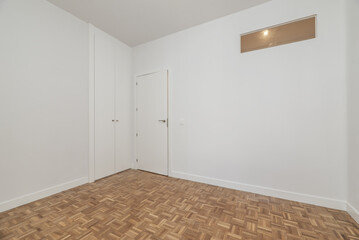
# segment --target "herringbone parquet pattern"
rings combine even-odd
[[[9,239],[134,239],[138,240],[149,239],[166,239],[171,240],[182,239],[205,240],[209,239],[246,240],[258,239],[293,240],[297,239],[354,240],[359,240],[359,226],[346,212],[289,201],[198,183],[166,177],[134,170],[129,170],[122,173],[103,179],[92,184],[87,184],[0,214],[0,239]]]

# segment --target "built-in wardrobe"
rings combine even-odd
[[[90,25],[90,30],[89,34],[90,40],[90,72],[89,97],[90,101],[89,108],[89,135],[90,142],[89,163],[89,178],[90,182],[116,173],[132,167],[133,154],[133,90],[131,66],[132,58],[132,51],[130,47],[102,31]]]

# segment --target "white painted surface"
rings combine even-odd
[[[133,156],[132,149],[133,120],[132,115],[133,107],[132,96],[133,92],[132,85],[132,49],[99,29],[93,28],[94,40],[94,112],[95,119],[94,122],[94,145],[95,179],[99,179],[132,167],[132,160]]]
[[[136,118],[137,126],[137,131],[136,144],[138,164],[139,169],[164,175],[168,175],[168,129],[167,125],[168,113],[168,97],[167,90],[168,86],[167,79],[167,71],[160,71],[162,72],[153,73],[137,77],[136,80],[136,94],[137,114]]]
[[[348,202],[350,205],[349,212],[357,221],[359,224],[359,80],[358,82],[359,76],[359,23],[359,2],[356,0],[347,0],[347,19],[348,23],[347,30],[348,31],[347,52],[348,56],[347,61],[347,67],[348,73],[347,77],[348,91],[348,144],[349,148],[348,161]]]
[[[115,172],[115,115],[116,75],[116,50],[115,39],[108,35],[97,30],[95,33],[95,99],[95,180],[114,174]]]
[[[0,5],[0,116],[0,205],[2,210],[51,194],[53,189],[62,190],[83,183],[83,179],[87,177],[88,143],[88,25],[44,0],[1,0]],[[37,191],[46,193],[38,195]],[[65,186],[59,188],[53,186]]]
[[[132,68],[132,49],[120,41],[116,40],[116,76],[117,80],[116,89],[116,120],[119,120],[116,123],[116,173],[127,169],[132,168],[134,156],[133,145],[134,133],[133,128],[134,130],[135,123],[133,114],[134,110],[134,102],[133,98],[134,94]]]
[[[103,0],[99,1],[87,0],[49,0],[49,1],[73,14],[81,19],[92,24],[114,36],[129,45],[133,46],[150,41],[187,28],[254,6],[269,1],[267,0],[176,0],[145,0]]]
[[[312,196],[324,200],[320,204],[324,206],[342,205],[346,198],[346,185],[347,157],[346,138],[345,29],[345,1],[329,0],[310,1],[282,0],[274,0],[267,3],[166,37],[134,48],[134,70],[136,74],[148,72],[154,69],[171,69],[171,80],[173,84],[173,124],[172,171],[214,179],[256,186],[292,193],[298,196]],[[318,37],[315,39],[244,54],[240,54],[240,34],[318,13]]]
[[[88,107],[89,113],[89,140],[89,148],[88,171],[88,182],[91,183],[95,181],[95,63],[95,51],[94,47],[95,41],[95,28],[89,23],[89,103]]]

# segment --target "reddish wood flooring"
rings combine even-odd
[[[359,240],[359,226],[346,212],[259,195],[177,179],[171,178],[134,170],[129,170],[93,183],[81,186],[0,214],[0,239],[135,239],[139,240],[148,239],[166,239],[170,240],[183,239],[203,240],[210,239],[244,240],[261,239],[280,239],[293,240],[298,239]]]

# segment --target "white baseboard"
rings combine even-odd
[[[173,177],[219,186],[253,193],[275,197],[295,201],[341,210],[345,210],[352,216],[355,221],[359,223],[359,211],[352,206],[352,205],[341,200],[332,199],[310,195],[286,191],[241,183],[196,175],[175,171],[171,171],[171,177]],[[4,202],[0,202],[0,213],[22,205],[38,200],[63,191],[88,183],[88,179],[85,177],[61,184],[29,194]]]
[[[347,211],[358,224],[359,224],[359,211],[353,207],[350,203],[347,203],[347,209],[346,209]]]
[[[0,212],[3,212],[22,205],[41,199],[60,192],[88,183],[88,179],[87,177],[83,177],[66,183],[61,184],[51,187],[32,193],[15,198],[5,202],[1,202],[0,205]]]
[[[203,183],[234,189],[254,193],[294,201],[310,204],[336,209],[342,210],[346,210],[347,206],[346,201],[316,196],[299,193],[258,186],[240,183],[231,181],[223,180],[195,175],[176,171],[171,171],[171,177],[174,177]]]

